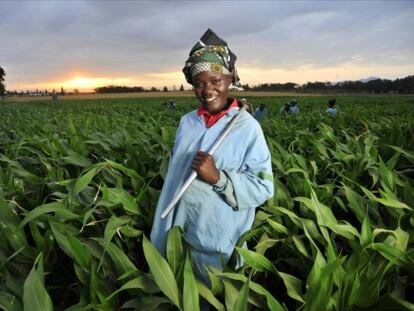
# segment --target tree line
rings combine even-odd
[[[330,93],[377,93],[375,94],[387,93],[414,94],[414,75],[411,75],[404,78],[392,80],[384,79],[374,79],[366,82],[360,81],[345,81],[336,83],[328,82],[321,82],[317,81],[304,84],[299,84],[291,82],[283,83],[264,83],[253,86],[246,84],[242,85],[242,88],[246,91],[272,91],[279,92]],[[166,92],[171,91],[165,86],[161,89],[154,87],[147,89],[140,87],[114,86],[107,86],[105,87],[94,88],[96,93],[117,93],[140,92]],[[178,91],[184,91],[183,85],[181,85]],[[176,87],[173,87],[172,91],[176,91]]]
[[[299,92],[338,93],[389,93],[414,94],[414,75],[411,75],[404,78],[392,80],[384,79],[374,79],[366,82],[358,81],[345,81],[336,83],[328,82],[308,82],[302,85],[290,82],[286,83],[265,83],[254,86],[249,86],[248,84],[242,85],[243,89],[247,91],[268,91]]]
[[[93,90],[97,93],[125,93],[146,92],[168,92],[169,90],[167,86],[165,86],[161,89],[155,88],[157,87],[152,87],[148,89],[143,88],[145,87],[137,86],[106,86],[102,87],[98,87]],[[185,90],[183,85],[181,85],[179,89],[179,91],[183,91]],[[172,91],[176,91],[176,87],[174,85]]]

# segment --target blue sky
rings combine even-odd
[[[0,1],[0,65],[6,70],[6,89],[51,88],[62,85],[66,88],[90,89],[97,86],[112,84],[151,86],[159,87],[186,84],[181,70],[191,47],[209,27],[225,40],[238,57],[237,63],[242,83],[256,84],[262,82],[291,82],[355,80],[372,76],[392,79],[414,74],[414,1],[147,1]]]

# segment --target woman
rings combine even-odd
[[[193,85],[195,94],[201,106],[196,110],[186,114],[181,120],[176,135],[176,139],[163,188],[158,202],[151,234],[151,241],[164,256],[166,252],[166,239],[168,230],[175,226],[181,226],[184,231],[184,238],[190,247],[197,277],[208,285],[209,281],[206,269],[209,265],[222,269],[222,261],[227,262],[240,236],[250,229],[254,219],[255,208],[273,196],[273,180],[271,168],[271,157],[259,123],[248,113],[244,113],[213,157],[206,152],[214,143],[235,114],[239,111],[238,100],[229,97],[229,86],[239,80],[234,65],[236,57],[228,48],[226,43],[209,29],[193,48],[183,70],[187,81]],[[192,168],[199,175],[182,197],[173,211],[163,220],[159,217],[191,173]]]

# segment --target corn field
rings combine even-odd
[[[169,232],[166,258],[162,257],[148,240],[156,204],[163,183],[180,116],[198,106],[194,98],[176,98],[177,110],[167,109],[158,98],[42,101],[27,103],[0,103],[0,307],[6,311],[97,310],[198,310],[202,304],[217,310],[301,310],[305,311],[354,310],[414,310],[414,257],[414,98],[409,96],[338,96],[339,114],[335,117],[324,114],[328,97],[299,97],[300,115],[281,116],[278,109],[291,98],[279,97],[247,98],[256,106],[265,102],[269,113],[262,125],[272,156],[275,187],[275,197],[257,210],[254,225],[241,239],[224,271],[210,270],[211,288],[206,286],[194,278],[189,250],[181,236],[181,228],[174,228]],[[236,271],[236,254],[243,256],[244,266]],[[246,241],[249,249],[240,247]]]

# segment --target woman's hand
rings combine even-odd
[[[199,178],[206,182],[210,184],[214,184],[218,182],[220,177],[219,170],[215,167],[215,162],[212,156],[206,152],[198,151],[194,158],[192,162],[192,167],[197,173]]]

